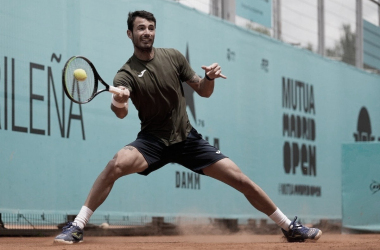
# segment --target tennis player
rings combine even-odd
[[[297,223],[297,216],[292,222],[285,216],[262,189],[245,175],[234,162],[205,140],[190,123],[186,110],[186,105],[182,82],[186,82],[196,92],[202,97],[210,97],[213,92],[216,78],[227,78],[222,73],[220,65],[214,63],[208,66],[201,66],[205,73],[204,78],[200,78],[192,69],[183,55],[175,49],[166,49],[153,47],[156,29],[156,20],[153,14],[145,11],[137,11],[129,13],[127,34],[134,46],[134,53],[117,73],[114,79],[114,86],[122,89],[123,93],[112,97],[111,109],[117,117],[122,118],[127,116],[131,99],[138,112],[138,116],[141,121],[141,130],[138,134],[136,140],[120,149],[97,178],[83,206],[74,221],[69,223],[63,228],[63,232],[55,238],[55,242],[68,243],[77,243],[83,241],[83,229],[93,213],[106,199],[117,179],[128,174],[137,173],[143,175],[147,175],[169,163],[177,163],[197,173],[211,177],[233,187],[244,195],[253,207],[267,215],[281,228],[288,241],[318,240],[322,234],[321,230],[314,228],[309,228]]]

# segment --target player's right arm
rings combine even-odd
[[[123,92],[119,94],[113,94],[112,96],[111,109],[115,114],[118,118],[122,119],[127,116],[128,112],[129,103],[128,102],[130,94],[130,92],[126,87],[122,86],[119,86],[117,87],[123,90]]]
[[[127,73],[127,71],[121,69],[118,72],[115,76],[113,81],[113,85],[118,88],[122,89],[124,91],[120,94],[116,94],[112,96],[111,109],[115,114],[118,118],[122,119],[128,115],[128,111],[129,105],[128,100],[129,100],[132,89],[130,84],[132,80],[130,76]]]

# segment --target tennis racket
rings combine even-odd
[[[91,61],[85,57],[81,56],[73,56],[66,62],[64,68],[63,67],[62,80],[63,88],[68,98],[72,101],[79,104],[84,104],[90,102],[94,97],[103,92],[108,91],[115,94],[118,94],[122,92],[122,90],[118,88],[108,85],[100,76]],[[81,70],[82,74],[80,80],[78,80],[78,75],[75,75],[76,70]],[[98,83],[100,82],[103,84],[105,88],[98,91]]]

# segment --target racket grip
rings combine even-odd
[[[109,92],[116,94],[119,94],[123,92],[124,91],[120,89],[113,86],[109,86]]]

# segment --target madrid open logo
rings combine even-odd
[[[359,113],[357,125],[357,130],[354,134],[355,141],[358,142],[374,141],[377,139],[376,138],[373,134],[373,132],[371,126],[371,122],[369,113],[366,107],[362,107]],[[380,137],[378,139],[380,142]]]
[[[370,185],[370,189],[372,192],[372,194],[374,194],[378,192],[379,190],[380,192],[380,183],[376,181],[372,181],[372,183]]]

